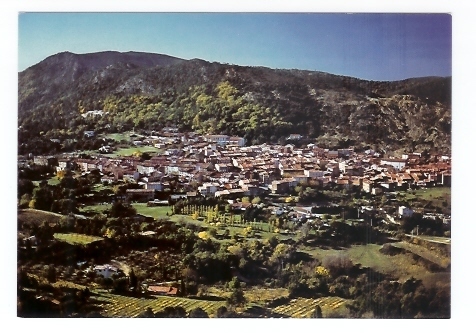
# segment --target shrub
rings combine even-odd
[[[324,258],[323,262],[323,266],[329,271],[330,275],[335,277],[340,275],[347,274],[353,266],[352,262],[346,254],[335,254],[337,255],[332,255]]]

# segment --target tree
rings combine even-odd
[[[315,309],[311,315],[311,318],[322,318],[322,311],[320,306],[318,304]]]
[[[134,292],[137,291],[138,280],[136,275],[133,269],[132,268],[129,274],[129,286],[134,289],[133,290]]]
[[[34,185],[32,181],[28,179],[19,179],[18,182],[18,187],[17,198],[21,198],[23,195],[27,194],[31,196],[32,193],[35,186]]]
[[[261,201],[260,197],[255,197],[251,202],[251,203],[256,205],[261,203]]]
[[[332,255],[328,256],[323,259],[323,265],[329,272],[331,276],[336,277],[343,274],[348,274],[349,270],[354,266],[352,262],[347,255],[343,254]]]
[[[158,312],[157,312],[155,316],[159,318],[186,318],[187,314],[184,308],[180,306],[173,307],[169,306]]]
[[[304,223],[300,229],[299,230],[301,237],[302,240],[305,240],[308,236],[311,228],[309,223]]]
[[[241,287],[236,287],[238,288],[234,288],[230,296],[227,300],[227,304],[234,307],[244,305],[246,301],[243,290],[242,291]]]
[[[128,280],[126,277],[121,277],[113,280],[114,291],[117,293],[122,293],[127,292]]]
[[[228,311],[226,307],[224,306],[222,306],[218,308],[216,312],[216,317],[219,318],[225,318]]]
[[[198,307],[199,308],[193,308],[195,309],[191,310],[188,317],[191,318],[209,318],[208,314],[202,308]]]
[[[217,234],[217,230],[214,228],[210,228],[208,232],[211,237],[216,238]]]
[[[33,200],[32,199],[33,205],[30,201],[30,206],[34,206],[30,208],[32,208],[49,211],[50,210],[54,200],[52,192],[49,185],[43,185],[45,186],[41,186],[34,191]]]
[[[138,316],[141,318],[154,318],[155,316],[151,307],[147,307],[147,309]]]
[[[232,278],[232,280],[228,283],[227,287],[231,290],[231,294],[227,300],[227,304],[230,306],[234,307],[238,306],[242,306],[246,303],[246,299],[243,292],[242,285],[246,285],[244,283],[240,283],[240,282],[236,276]]]
[[[47,269],[46,276],[47,280],[51,283],[57,282],[56,281],[56,276],[57,274],[56,269],[54,265],[49,265]]]
[[[120,201],[115,201],[117,202],[114,202],[110,210],[110,216],[113,217],[128,217],[132,216],[136,214],[136,209],[133,207],[125,204]]]

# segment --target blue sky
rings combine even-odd
[[[64,51],[85,53],[109,50],[126,51],[142,51],[166,54],[186,59],[197,58],[225,63],[276,68],[293,68],[314,70],[374,80],[393,80],[423,76],[451,76],[451,14],[368,14],[242,13],[20,13],[19,20],[18,70],[21,71],[51,55]]]

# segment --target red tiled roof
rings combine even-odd
[[[178,291],[178,289],[174,287],[166,286],[149,286],[148,289],[148,291],[156,293],[161,293],[169,295],[177,295]]]

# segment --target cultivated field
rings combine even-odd
[[[97,241],[101,241],[104,239],[101,237],[91,236],[82,234],[72,233],[56,233],[53,235],[55,239],[74,245],[86,245]]]
[[[267,302],[283,297],[289,297],[289,290],[285,288],[262,288],[254,287],[256,288],[248,289],[244,290],[244,295],[247,302],[256,304],[263,305]],[[207,289],[207,295],[223,298],[228,298],[231,294],[231,292],[222,290],[215,287],[211,287]]]
[[[55,224],[60,221],[60,220],[63,215],[45,211],[33,209],[22,209],[18,211],[17,219],[19,223],[26,224],[40,224],[45,221],[51,224]]]
[[[98,295],[92,296],[93,299],[104,303],[101,305],[102,309],[101,314],[107,317],[113,317],[132,318],[137,317],[149,307],[151,308],[154,313],[164,310],[167,307],[175,307],[179,306],[184,308],[187,313],[196,308],[201,308],[209,314],[209,316],[215,316],[217,309],[226,305],[226,301],[214,301],[200,300],[176,297],[161,296],[151,299],[141,299],[130,297],[106,293],[105,292]]]
[[[323,317],[348,317],[350,311],[344,306],[349,300],[334,296],[315,299],[298,298],[292,300],[287,304],[279,306],[273,309],[273,312],[294,318],[309,318],[315,310],[318,304],[321,308]]]

